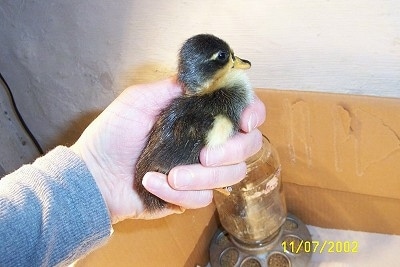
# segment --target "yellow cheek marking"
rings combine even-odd
[[[233,129],[233,125],[232,123],[226,116],[222,115],[219,115],[215,116],[213,125],[212,129],[208,132],[206,140],[207,141],[207,145],[212,147],[220,145],[226,142],[228,138],[232,135]]]

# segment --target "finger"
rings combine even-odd
[[[213,194],[212,190],[181,191],[175,190],[168,184],[166,175],[160,173],[154,172],[148,172],[143,178],[143,184],[146,189],[153,194],[157,196],[165,201],[182,207],[188,209],[192,209],[204,207],[210,204],[212,200]]]
[[[240,128],[245,132],[249,132],[258,127],[265,121],[266,117],[266,110],[265,106],[261,100],[255,95],[254,96],[254,101],[247,107],[246,107],[242,113],[240,123]]]
[[[254,154],[261,149],[262,143],[262,135],[258,128],[248,133],[238,133],[233,137],[229,139],[226,143],[220,146],[212,147],[206,147],[201,150],[200,155],[200,162],[205,166],[211,166],[228,165],[238,163],[244,161],[249,157]]]
[[[235,184],[244,178],[246,174],[246,165],[243,161],[242,163],[227,166],[209,167],[205,167],[200,164],[186,165],[173,168],[168,175],[168,181],[171,187],[178,190],[201,190],[219,188]]]

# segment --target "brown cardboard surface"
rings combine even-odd
[[[268,107],[268,119],[261,129],[269,138],[278,151],[283,167],[283,176],[285,181],[297,184],[348,192],[392,198],[399,198],[400,192],[400,171],[398,165],[400,161],[400,99],[395,99],[320,93],[265,90],[258,90],[258,94]]]
[[[290,211],[309,225],[320,226],[325,228],[346,229],[368,232],[374,232],[390,234],[400,234],[400,200],[345,192],[326,189],[322,189],[288,183],[284,183],[284,188],[287,204]]]
[[[109,242],[104,246],[93,252],[83,259],[79,260],[76,264],[77,267],[88,266],[168,266],[174,267],[179,266],[194,266],[198,264],[205,266],[208,261],[208,247],[210,238],[216,230],[217,225],[214,205],[198,210],[187,210],[183,214],[169,216],[163,219],[151,220],[127,220],[114,225],[114,232]]]
[[[268,90],[257,90],[258,97],[266,104],[268,112],[267,122],[260,128],[277,149],[280,156],[282,167],[282,176],[288,209],[308,224],[324,227],[396,234],[400,233],[400,99],[396,99],[304,92]],[[217,224],[214,205],[209,207],[153,221],[125,221],[116,225],[114,234],[109,243],[80,261],[76,266],[194,266],[198,264],[204,266],[208,259],[208,246]]]
[[[282,166],[282,176],[288,209],[307,223],[322,227],[347,229],[394,234],[400,234],[400,144],[400,99],[305,92],[266,90],[258,90],[257,94],[266,105],[268,111],[267,122],[260,128],[278,150]]]

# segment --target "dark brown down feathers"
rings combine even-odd
[[[143,177],[147,172],[152,171],[168,174],[174,166],[199,163],[199,155],[201,150],[207,143],[207,135],[213,127],[216,115],[222,115],[230,120],[233,126],[232,135],[239,130],[239,122],[242,111],[249,103],[249,85],[239,79],[232,81],[220,83],[222,87],[208,90],[204,84],[212,84],[212,80],[216,74],[234,59],[233,53],[225,42],[213,35],[197,35],[186,41],[180,51],[180,55],[178,71],[178,81],[187,93],[175,99],[161,111],[154,125],[149,133],[148,141],[138,160],[135,170],[134,188],[143,202],[146,211],[153,212],[164,209],[166,202],[147,191],[142,184]]]

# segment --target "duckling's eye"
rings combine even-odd
[[[223,51],[219,51],[217,55],[218,60],[219,60],[223,61],[227,59],[228,55],[229,54]]]

